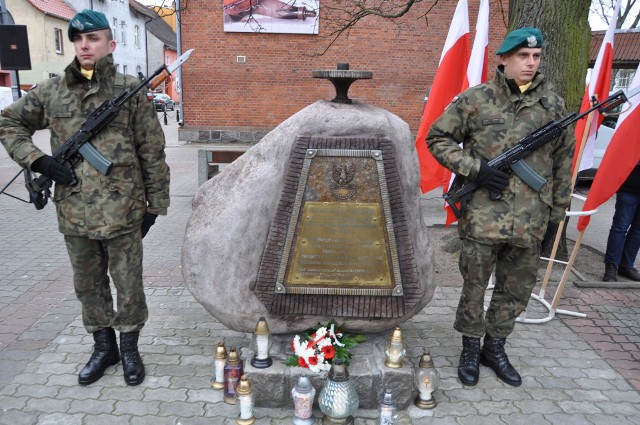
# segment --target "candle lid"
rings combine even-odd
[[[386,389],[384,395],[383,394],[382,404],[385,405],[393,405],[393,397],[392,393],[390,389]]]
[[[298,379],[295,389],[297,392],[302,394],[309,393],[312,391],[313,387],[309,379],[306,374],[302,374]]]
[[[228,353],[227,362],[228,365],[236,365],[240,363],[240,358],[237,351],[235,347],[232,347]]]
[[[269,330],[268,325],[264,317],[260,317],[259,320],[256,325],[255,332],[256,334],[261,335],[265,335],[269,334]]]
[[[425,350],[424,351],[419,362],[419,367],[422,368],[434,368],[434,364],[430,355],[429,351]]]
[[[238,384],[237,390],[236,391],[238,395],[246,395],[252,393],[252,387],[246,375],[242,375]]]
[[[391,341],[397,342],[401,342],[402,340],[402,335],[400,327],[396,327],[393,332],[392,334]]]
[[[214,356],[217,359],[225,359],[227,356],[227,352],[223,342],[219,342]]]
[[[334,362],[329,371],[328,375],[328,379],[337,382],[343,382],[349,380],[349,374],[343,360],[339,358],[334,360]]]

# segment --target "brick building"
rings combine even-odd
[[[417,3],[407,15],[395,22],[368,16],[347,34],[339,38],[324,55],[319,55],[331,41],[321,12],[318,35],[244,32],[224,32],[223,1],[191,0],[181,15],[182,50],[196,48],[195,52],[183,68],[183,101],[184,125],[180,132],[180,140],[211,142],[256,142],[267,132],[298,111],[317,100],[332,100],[336,93],[330,81],[312,78],[312,70],[336,68],[337,63],[349,63],[351,70],[371,71],[374,79],[357,81],[349,89],[349,97],[389,110],[408,122],[412,131],[417,132],[427,90],[435,75],[457,1],[441,1],[424,17],[432,2]],[[506,32],[506,17],[493,8],[490,12],[490,76],[497,63],[495,52]],[[480,0],[469,0],[470,29],[473,35]],[[338,0],[321,0],[321,6]],[[502,0],[506,12],[508,1]]]

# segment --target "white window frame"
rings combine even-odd
[[[137,25],[135,25],[134,30],[134,45],[136,48],[140,48],[140,39],[139,26]]]
[[[121,33],[121,44],[126,45],[126,29],[127,25],[126,25],[125,21],[121,21],[120,25]]]
[[[118,42],[117,34],[117,30],[118,22],[117,18],[113,18],[113,27],[112,25],[113,40],[116,42]]]
[[[55,46],[55,50],[57,54],[64,54],[64,38],[63,34],[62,29],[58,28],[54,28]]]

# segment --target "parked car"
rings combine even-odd
[[[175,104],[173,100],[167,94],[159,93],[155,93],[153,99],[155,107],[157,111],[163,111],[168,110],[175,111]]]
[[[601,162],[605,152],[611,140],[617,121],[618,115],[606,117],[598,129],[594,143],[593,160],[592,168],[580,171],[578,174],[578,181],[583,182],[592,182]]]
[[[6,87],[2,86],[1,88],[0,86],[0,110],[1,110],[10,105],[14,101],[13,96],[12,88],[10,87]],[[21,96],[27,95],[26,94],[25,90],[21,90]]]

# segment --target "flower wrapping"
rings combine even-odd
[[[366,340],[365,335],[348,335],[342,331],[343,326],[338,324],[333,319],[325,326],[319,323],[317,329],[305,332],[302,336],[296,335],[291,342],[292,355],[286,359],[284,363],[289,366],[296,366],[310,369],[313,372],[328,371],[336,358],[340,358],[348,365],[351,357],[350,348]]]

